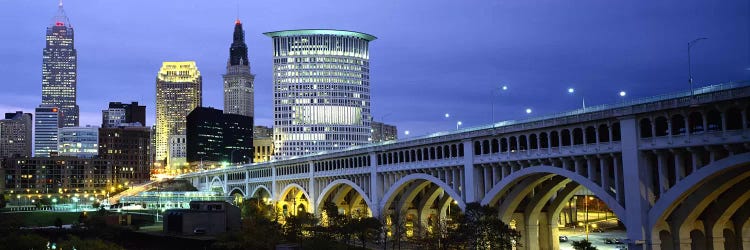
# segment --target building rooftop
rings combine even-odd
[[[300,29],[296,30],[289,30],[269,32],[263,34],[269,37],[297,36],[304,35],[330,35],[347,36],[351,36],[361,38],[371,42],[378,38],[374,36],[369,34],[359,32],[343,30],[323,29]]]

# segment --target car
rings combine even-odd
[[[202,228],[195,228],[193,231],[194,234],[197,235],[202,235],[206,234],[206,230]]]
[[[605,243],[608,244],[614,244],[615,240],[616,239],[609,238],[604,239]]]
[[[562,242],[567,242],[569,240],[567,236],[559,236],[559,241]]]

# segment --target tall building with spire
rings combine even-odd
[[[63,8],[63,4],[61,0],[59,4],[57,13],[53,19],[52,25],[48,27],[46,33],[46,45],[43,51],[42,80],[42,105],[51,105],[59,108],[62,118],[61,126],[68,127],[77,127],[79,124],[79,108],[77,104],[77,53],[74,47],[74,30]]]
[[[247,46],[245,42],[244,33],[241,22],[238,18],[235,22],[233,37],[233,41],[230,48],[230,56],[227,65],[226,72],[223,76],[224,84],[224,113],[231,114],[237,114],[252,117],[254,116],[254,76],[251,72],[248,59]]]
[[[202,77],[194,61],[185,61],[181,62],[164,62],[157,76],[156,87],[156,110],[155,157],[157,162],[165,162],[167,166],[166,170],[174,170],[186,163],[185,155],[186,117],[194,108],[202,106]]]

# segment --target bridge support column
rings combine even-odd
[[[722,235],[718,237],[714,236],[715,237],[712,237],[713,250],[724,250],[725,248],[724,246],[725,240]]]
[[[309,162],[308,165],[309,175],[308,196],[309,194],[308,210],[313,214],[317,214],[315,200],[316,202],[316,193],[314,173],[315,171],[313,162]]]
[[[281,192],[278,190],[277,184],[277,180],[276,176],[277,174],[277,170],[275,166],[273,166],[271,167],[272,177],[272,184],[271,191],[272,193],[270,194],[271,198],[274,202],[276,202],[280,201],[281,197],[277,197],[280,195],[277,193]]]
[[[370,208],[373,218],[379,218],[380,214],[380,207],[384,204],[381,204],[381,195],[383,184],[383,180],[380,178],[378,178],[377,167],[377,153],[369,153],[370,161],[370,189],[369,198],[372,204]]]
[[[473,147],[471,140],[463,140],[464,150],[464,155],[463,168],[464,176],[462,184],[464,193],[465,194],[464,199],[466,203],[478,201],[478,197],[479,183],[477,183],[476,178],[478,176],[477,171],[473,164],[474,160],[473,159],[474,156]]]
[[[638,150],[638,135],[637,133],[638,123],[634,117],[630,116],[620,120],[623,167],[623,178],[624,186],[630,189],[638,189],[634,191],[625,192],[625,207],[629,212],[625,218],[619,218],[625,223],[628,239],[632,241],[628,245],[628,249],[636,249],[640,250],[644,248],[644,244],[635,244],[636,241],[641,242],[650,238],[651,227],[648,226],[647,217],[650,205],[646,196],[647,190],[643,190],[650,182],[644,178],[644,173],[649,172],[642,163],[642,158]]]

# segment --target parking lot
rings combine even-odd
[[[610,244],[606,243],[607,239],[613,240],[614,239],[619,239],[623,242],[626,237],[626,232],[621,230],[610,230],[612,231],[596,232],[589,232],[589,240],[596,248],[600,250],[623,249],[627,249],[626,244]],[[568,228],[564,229],[560,229],[559,234],[561,236],[568,236],[568,242],[560,242],[560,250],[573,250],[572,242],[586,239],[585,232],[581,228],[573,229]]]

